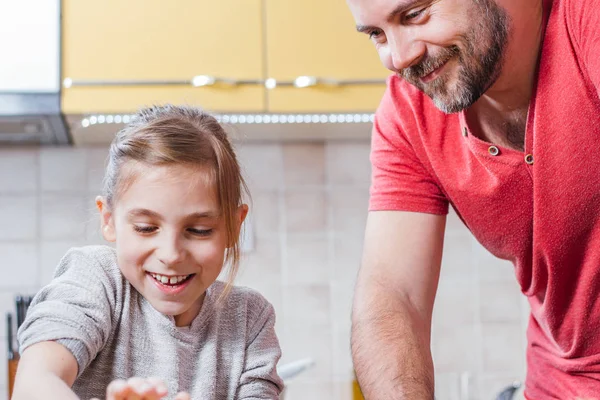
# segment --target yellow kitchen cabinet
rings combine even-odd
[[[73,85],[66,84],[62,96],[63,113],[131,112],[146,104],[170,102],[199,105],[211,110],[222,111],[254,111],[261,112],[265,110],[265,90],[260,81],[264,80],[263,10],[261,0],[103,0],[99,1],[79,0],[63,0],[62,13],[63,32],[62,77]],[[190,81],[198,75],[258,82],[242,85],[220,84],[198,87],[187,84],[172,84],[179,81]],[[113,86],[93,86],[103,82],[113,82]],[[169,84],[155,85],[166,80]],[[151,84],[139,84],[148,80]]]
[[[381,64],[374,47],[366,35],[361,35],[354,30],[355,23],[344,0],[264,0],[266,9],[266,41],[267,75],[277,81],[292,81],[300,76],[308,76],[340,80],[357,81],[373,80],[382,81],[390,74]],[[268,91],[268,109],[273,112],[373,111],[377,106],[385,89],[385,84],[381,83],[363,85],[353,84],[337,86],[326,84],[302,88],[291,86],[278,86]]]

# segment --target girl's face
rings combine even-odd
[[[98,197],[97,203],[101,213],[102,232],[105,239],[115,243],[119,268],[127,280],[161,313],[174,316],[177,326],[188,326],[200,311],[206,290],[217,278],[223,266],[227,242],[224,217],[220,215],[220,209],[213,184],[209,182],[207,169],[187,166],[152,166],[128,163],[123,167],[122,174],[132,174],[132,181],[121,192],[115,202],[113,209],[109,209],[104,198]],[[247,213],[247,206],[243,205],[237,210],[238,231]]]

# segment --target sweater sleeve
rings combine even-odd
[[[37,293],[30,307],[26,319],[18,332],[18,340],[21,353],[30,346],[43,341],[55,341],[66,347],[76,358],[78,365],[78,377],[82,373],[104,346],[111,333],[116,305],[115,280],[103,265],[109,263],[109,259],[101,254],[98,258],[88,250],[81,249],[70,249],[60,262],[52,282]]]
[[[279,342],[275,332],[275,314],[273,306],[264,299],[265,305],[251,322],[246,349],[246,357],[244,367],[237,391],[236,400],[278,399],[283,387],[283,383],[276,370],[277,364],[281,356],[281,352]]]

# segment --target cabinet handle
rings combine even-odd
[[[386,84],[386,79],[346,79],[348,80],[323,77],[311,76],[299,76],[291,81],[279,81],[273,78],[267,79],[265,82],[265,86],[269,89],[273,89],[278,86],[292,86],[298,88],[305,88],[319,86],[340,86],[363,85]]]
[[[268,89],[273,89],[279,86],[290,86],[298,88],[303,88],[319,86],[338,86],[369,85],[386,84],[386,79],[360,79],[354,80],[350,79],[346,80],[312,76],[299,76],[290,81],[283,80],[279,81],[273,78],[264,80],[258,79],[249,79],[245,80],[217,77],[210,75],[197,75],[188,80],[78,80],[70,78],[65,78],[63,82],[63,87],[67,89],[73,87],[105,87],[110,86],[114,87],[135,86],[181,86],[204,87],[214,86],[218,84],[223,84],[232,86],[247,85],[263,85]]]
[[[217,84],[224,84],[233,86],[242,85],[263,85],[266,81],[257,79],[255,80],[241,80],[217,77],[209,75],[198,75],[189,80],[76,80],[69,78],[64,78],[63,85],[64,88],[78,87],[115,86],[117,87],[128,86],[187,86],[198,87],[213,86]]]

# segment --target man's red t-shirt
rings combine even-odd
[[[526,394],[529,399],[569,399],[577,397],[600,398],[600,2],[592,0],[555,0],[545,3],[546,23],[536,84],[528,115],[524,152],[492,145],[471,135],[463,113],[447,115],[436,109],[429,98],[399,78],[391,77],[388,82],[388,89],[377,112],[372,141],[373,178],[371,191],[370,210],[400,210],[440,214],[446,214],[450,203],[478,241],[497,257],[512,261],[523,293],[528,297],[532,310],[528,331],[528,370]]]

